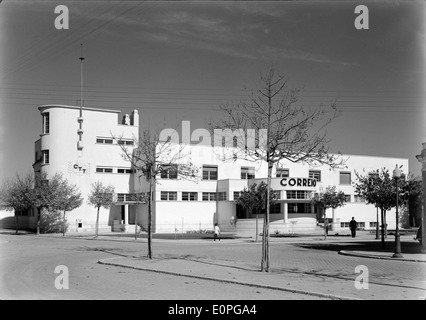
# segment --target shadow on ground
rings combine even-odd
[[[385,243],[385,247],[383,250],[380,239],[376,242],[368,241],[359,241],[340,243],[309,243],[295,244],[295,246],[304,248],[309,249],[314,249],[331,251],[335,251],[337,252],[343,250],[374,252],[386,252],[393,253],[395,248],[394,239],[390,240],[388,239]],[[401,247],[402,253],[419,254],[425,254],[422,250],[421,245],[417,242],[409,241],[401,241]]]

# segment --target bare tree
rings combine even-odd
[[[104,186],[102,182],[98,181],[91,185],[92,189],[88,199],[88,203],[96,207],[97,209],[97,214],[95,232],[95,237],[98,237],[99,221],[99,216],[100,208],[102,207],[107,209],[111,207],[114,197],[114,186],[110,185]]]
[[[249,91],[247,101],[234,104],[222,105],[221,109],[225,116],[221,121],[211,124],[214,131],[226,129],[231,130],[235,138],[227,140],[233,144],[230,159],[240,158],[266,162],[268,167],[267,184],[267,207],[263,229],[261,271],[269,271],[269,221],[270,207],[269,202],[272,171],[273,166],[284,160],[294,163],[304,163],[312,166],[321,165],[327,165],[331,168],[336,168],[344,165],[344,161],[337,155],[330,154],[328,144],[329,140],[324,129],[329,124],[338,116],[336,103],[332,102],[327,108],[321,105],[317,108],[306,108],[298,103],[301,89],[288,89],[286,77],[276,74],[272,67],[266,76],[261,76],[261,89]]]
[[[131,148],[123,144],[119,144],[123,152],[123,157],[130,162],[133,169],[134,169],[139,180],[144,177],[148,185],[147,201],[148,205],[148,252],[147,257],[152,260],[152,206],[154,186],[161,174],[167,172],[176,175],[176,179],[190,179],[194,181],[198,179],[198,168],[194,166],[190,159],[189,154],[183,149],[187,146],[181,144],[170,136],[164,137],[160,134],[156,132],[153,133],[148,129],[143,131],[138,141],[135,148]],[[121,139],[113,136],[114,140],[118,141]]]

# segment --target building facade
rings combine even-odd
[[[148,230],[148,204],[134,202],[133,194],[147,194],[149,187],[148,183],[123,157],[123,152],[119,144],[123,144],[131,150],[139,136],[139,115],[137,110],[119,120],[119,110],[112,110],[60,105],[46,105],[40,107],[42,130],[40,137],[35,143],[35,158],[33,166],[36,174],[45,171],[49,176],[59,172],[70,182],[78,186],[84,198],[83,206],[67,213],[68,232],[91,232],[95,230],[96,208],[86,203],[93,183],[97,181],[114,186],[116,194],[113,206],[108,209],[101,208],[99,226],[100,232],[134,232],[135,227]],[[152,196],[152,231],[158,233],[175,233],[213,229],[216,222],[222,230],[242,234],[252,234],[256,229],[256,220],[261,231],[264,214],[260,213],[257,217],[247,212],[236,203],[241,191],[254,183],[267,182],[267,163],[245,159],[224,160],[221,148],[198,144],[184,146],[181,161],[193,163],[199,170],[198,176],[190,179],[175,174],[173,170],[162,172],[154,186]],[[270,220],[270,233],[307,233],[315,231],[319,222],[323,221],[323,215],[312,203],[312,196],[322,188],[333,185],[345,193],[348,202],[343,207],[327,210],[326,215],[332,226],[332,233],[349,233],[349,222],[353,216],[361,229],[376,229],[378,210],[355,194],[356,173],[367,174],[375,170],[385,168],[392,170],[396,164],[403,165],[404,171],[408,173],[408,159],[351,155],[345,156],[347,168],[331,170],[325,166],[312,167],[283,161],[278,167],[273,168],[271,186],[277,196],[277,202],[271,207]],[[395,228],[395,210],[387,212],[388,229]],[[32,212],[26,221],[29,226],[35,228],[37,212]]]

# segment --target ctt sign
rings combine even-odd
[[[294,187],[316,187],[316,179],[308,178],[283,178],[280,182],[281,185],[285,187],[287,186]]]

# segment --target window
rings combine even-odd
[[[285,178],[289,177],[289,169],[279,168],[277,168],[276,171],[276,177],[279,178]]]
[[[177,165],[163,165],[161,171],[161,178],[166,179],[177,179]]]
[[[128,174],[134,173],[133,172],[133,170],[129,168],[118,168],[117,171],[117,173]]]
[[[270,206],[270,213],[273,214],[281,213],[281,205],[280,203],[276,203]]]
[[[372,228],[375,227],[373,228],[377,227],[377,222],[369,222],[369,226]]]
[[[112,173],[113,171],[112,167],[96,167],[96,172],[99,173]]]
[[[202,200],[205,201],[215,201],[217,200],[217,196],[216,192],[203,192],[202,195]]]
[[[319,182],[321,182],[321,171],[319,170],[309,170],[309,178],[314,179],[315,179]]]
[[[288,206],[288,213],[296,214],[299,213],[312,213],[312,207],[311,203],[289,203]]]
[[[49,134],[50,128],[50,117],[49,112],[47,112],[42,114],[42,127],[43,125],[42,132],[44,134]]]
[[[218,195],[218,199],[219,201],[223,201],[227,200],[227,193],[225,192],[219,192]]]
[[[238,191],[234,191],[233,193],[233,197],[234,201],[237,201],[239,198],[241,194],[242,193]]]
[[[296,190],[291,190],[287,191],[287,199],[310,199],[311,197],[311,193],[310,191]]]
[[[341,224],[341,228],[349,228],[349,222],[341,222],[340,226]]]
[[[347,202],[351,202],[351,195],[345,195],[345,201]]]
[[[113,139],[109,138],[98,138],[100,137],[96,138],[96,143],[105,144],[113,144]]]
[[[182,201],[197,201],[198,199],[198,193],[196,192],[182,192]]]
[[[119,145],[134,145],[134,141],[133,140],[121,139],[117,141]]]
[[[362,196],[358,195],[354,195],[354,202],[359,203],[363,203],[365,202],[365,198]]]
[[[254,179],[255,177],[255,171],[254,167],[241,167],[241,179]]]
[[[218,170],[217,166],[207,166],[203,165],[203,180],[217,180],[218,178]]]
[[[49,164],[49,150],[43,150],[41,151],[42,153],[42,164]]]
[[[161,200],[170,201],[177,200],[177,192],[165,191],[161,191]]]
[[[349,184],[350,186],[351,182],[351,173],[349,172],[340,172],[340,184],[348,185]]]

